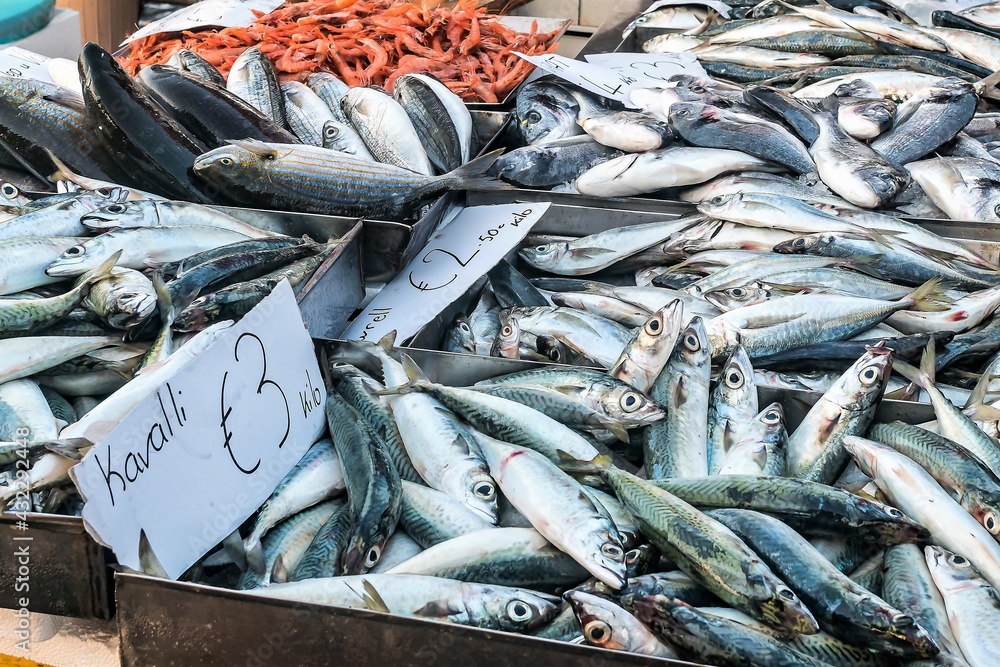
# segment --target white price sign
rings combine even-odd
[[[14,77],[19,77],[35,79],[51,83],[52,81],[47,65],[51,58],[16,47],[9,47],[0,50],[0,75]]]
[[[159,20],[151,22],[128,37],[121,45],[155,34],[181,31],[207,27],[220,27],[247,26],[257,21],[253,11],[268,13],[283,4],[284,0],[204,0],[196,4],[185,7]]]
[[[372,301],[348,327],[341,337],[346,339],[376,341],[391,331],[396,331],[398,341],[406,340],[461,296],[480,278],[521,242],[533,226],[551,205],[547,202],[471,207],[465,209],[442,229],[434,234],[423,249]]]
[[[588,62],[574,60],[553,54],[542,56],[528,56],[515,52],[519,56],[542,69],[586,90],[628,105],[628,92],[638,88],[666,88],[669,77],[678,74],[688,74],[706,78],[707,74],[692,54],[684,53],[652,54],[603,54],[587,58]]]
[[[138,570],[140,533],[143,529],[153,552],[169,576],[175,579],[235,529],[256,510],[326,428],[324,405],[326,394],[313,346],[288,282],[283,280],[267,298],[137,407],[102,440],[70,472],[85,501],[83,517],[88,530],[100,543],[112,548],[121,564]]]

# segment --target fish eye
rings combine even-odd
[[[896,518],[900,518],[904,516],[902,512],[898,508],[892,507],[887,507],[887,513],[891,516]]]
[[[10,183],[4,183],[0,188],[0,194],[7,198],[13,198],[17,197],[20,193],[17,187]]]
[[[514,331],[512,326],[508,324],[503,327],[501,334],[504,337],[509,337],[513,335]]]
[[[724,381],[727,386],[732,389],[740,389],[744,384],[745,380],[743,374],[737,369],[733,368],[726,372],[724,377]]]
[[[597,644],[605,643],[611,637],[612,633],[610,625],[603,621],[595,620],[586,624],[583,629],[584,637],[590,642]]]
[[[655,318],[652,318],[646,322],[645,329],[646,333],[655,336],[660,334],[662,330],[659,320]]]
[[[620,402],[621,407],[627,412],[633,412],[638,409],[640,402],[638,394],[634,392],[627,392],[622,398]]]
[[[85,253],[85,249],[81,246],[74,246],[67,249],[64,253],[64,255],[71,257],[82,255]]]
[[[625,564],[633,564],[639,559],[640,555],[640,550],[637,548],[628,551],[625,555]]]
[[[559,363],[562,362],[562,353],[560,347],[553,347],[548,351],[548,356],[551,361]]]
[[[715,205],[719,205],[723,204],[725,200],[723,196],[719,195],[714,197],[710,200],[711,203]]]
[[[544,253],[548,251],[549,247],[548,245],[540,245],[535,248],[536,251],[540,253]]]
[[[762,419],[763,423],[770,425],[776,424],[781,421],[781,414],[776,410],[770,410],[766,412]]]
[[[702,94],[706,92],[706,90],[703,86],[699,85],[693,85],[688,88],[693,92],[698,94]]]
[[[105,207],[104,209],[106,212],[114,214],[121,214],[127,212],[127,207],[121,204],[115,204]]]
[[[696,352],[700,350],[700,343],[697,336],[693,333],[688,333],[684,338],[684,344],[687,349],[692,352]]]
[[[793,591],[787,588],[783,588],[779,590],[779,595],[784,598],[788,600],[792,600],[797,599]]]
[[[800,238],[795,239],[793,242],[793,247],[801,248],[805,247],[806,243],[805,239],[800,237]]]
[[[495,498],[496,494],[495,486],[489,482],[479,482],[473,486],[473,494],[478,498],[482,500],[491,500]]]
[[[868,367],[862,371],[859,375],[861,382],[866,385],[869,385],[875,382],[879,375],[878,370],[873,367]]]
[[[532,618],[532,611],[529,605],[522,601],[518,600],[514,600],[509,602],[506,608],[507,615],[515,622],[525,622]]]
[[[325,138],[332,139],[337,138],[341,133],[340,128],[334,125],[330,125],[324,129],[324,134]]]
[[[674,112],[675,116],[685,117],[689,115],[690,114],[689,110],[685,109],[679,109]]]
[[[601,553],[606,557],[613,560],[618,561],[622,560],[624,555],[623,549],[617,545],[609,543],[607,543],[601,546]]]
[[[374,546],[366,553],[365,563],[365,567],[370,568],[375,566],[378,562],[380,558],[381,554],[381,548],[378,546]]]
[[[969,566],[969,562],[966,558],[958,554],[954,554],[949,557],[949,561],[953,566],[963,568]]]
[[[983,525],[991,534],[996,535],[1000,530],[1000,522],[998,522],[994,513],[988,512],[984,517]]]
[[[1000,204],[998,204],[998,205],[994,207],[994,213],[998,216],[1000,216]]]
[[[905,627],[914,625],[915,623],[914,619],[910,616],[904,613],[900,613],[893,616],[891,620],[894,626]]]
[[[234,160],[228,157],[224,157],[219,159],[219,164],[226,167],[231,166],[234,164]]]
[[[465,332],[470,332],[471,330],[468,324],[461,322],[459,326],[460,329]]]
[[[878,175],[879,178],[884,181],[888,183],[892,183],[894,179],[892,174],[886,173],[885,172]]]
[[[746,291],[742,288],[732,288],[730,291],[730,295],[735,298],[740,299],[746,296]]]
[[[541,114],[534,110],[527,113],[525,119],[529,123],[539,123],[542,119]]]

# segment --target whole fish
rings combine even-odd
[[[324,143],[324,126],[327,121],[336,121],[337,118],[322,99],[304,83],[297,81],[286,81],[279,84],[284,101],[284,107],[287,121],[290,128],[303,143],[322,147]]]
[[[707,148],[734,149],[786,166],[800,174],[810,173],[816,168],[806,148],[801,141],[780,125],[755,115],[740,113],[700,103],[687,102],[672,104],[669,111],[670,125],[689,143]]]
[[[322,578],[273,585],[246,592],[251,595],[309,603],[371,610],[506,631],[528,631],[538,627],[554,616],[558,608],[551,597],[524,589],[469,583],[435,577],[415,575],[369,574],[356,576]]]
[[[361,420],[356,412],[338,393],[332,392],[327,397],[326,411],[329,428],[342,466],[347,495],[351,526],[345,538],[340,560],[335,569],[339,575],[359,574],[374,567],[379,561],[386,541],[395,529],[401,510],[401,482],[384,444],[370,427]]]
[[[433,168],[418,134],[405,109],[389,95],[376,89],[359,87],[350,89],[342,100],[342,106],[347,116],[362,138],[373,156],[379,161],[429,177],[434,173]]]
[[[704,182],[723,173],[734,171],[783,171],[784,167],[778,167],[769,162],[739,151],[707,148],[670,147],[639,154],[630,154],[609,160],[590,169],[576,179],[576,186],[581,194],[604,197],[625,197],[654,192],[666,188],[687,186]]]
[[[170,201],[142,200],[109,204],[81,216],[80,221],[86,228],[100,232],[119,229],[165,226],[182,226],[193,225],[214,227],[235,232],[250,238],[267,238],[274,234],[243,222],[214,208],[186,202]]]
[[[593,594],[576,590],[571,590],[565,594],[579,622],[579,627],[586,642],[591,645],[606,649],[670,659],[679,659],[677,651],[657,638],[648,627],[631,614],[613,602]]]
[[[571,308],[559,307],[520,307],[509,309],[508,315],[517,319],[521,332],[528,332],[537,336],[552,335],[575,351],[605,368],[610,368],[620,356],[622,351],[631,338],[630,330],[625,327],[605,318]]]
[[[892,352],[880,347],[873,347],[860,357],[816,403],[789,437],[787,445],[787,458],[788,474],[797,478],[825,483],[832,483],[849,458],[842,444],[845,437],[863,434],[872,420],[892,369]]]
[[[674,137],[672,126],[649,115],[632,111],[604,111],[581,116],[579,122],[584,131],[600,144],[630,153],[649,151],[664,147],[671,142]]]
[[[284,107],[284,102],[279,85],[277,74],[269,58],[256,47],[244,50],[232,65],[225,85],[229,91],[249,104],[279,126],[284,127],[288,125]]]
[[[699,478],[656,480],[652,484],[699,508],[724,508],[749,509],[773,515],[805,535],[832,536],[855,535],[883,546],[926,539],[928,535],[927,531],[894,507],[866,499],[838,488],[789,477],[749,475],[734,475]]]
[[[583,487],[541,454],[526,448],[516,447],[478,433],[476,439],[493,475],[507,498],[545,538],[570,555],[591,574],[615,590],[622,588],[626,580],[624,560],[625,552],[615,526],[604,510],[582,491]]]
[[[724,465],[726,454],[742,437],[749,424],[759,412],[756,387],[753,380],[753,369],[744,349],[738,346],[723,364],[718,381],[709,398],[708,409],[707,466],[708,474],[716,474]]]
[[[498,156],[491,153],[478,158],[447,174],[439,176],[424,176],[405,169],[322,148],[239,141],[204,154],[195,163],[195,173],[222,189],[230,197],[244,204],[340,215],[401,218],[411,213],[413,203],[448,190],[478,189],[493,190],[509,187],[482,175]]]
[[[912,177],[928,195],[934,203],[952,219],[985,222],[1000,222],[1000,166],[992,160],[966,157],[937,157],[910,163],[906,166]]]
[[[841,28],[845,26],[872,37],[885,37],[914,48],[934,52],[942,52],[948,50],[944,43],[912,26],[879,15],[873,16],[861,15],[828,6],[818,8],[791,7],[793,11],[801,14],[817,22],[833,28]]]
[[[918,92],[898,108],[893,128],[872,142],[871,147],[889,160],[898,164],[905,164],[920,159],[954,137],[972,119],[978,102],[978,98],[971,84],[956,78],[944,78],[934,85]]]
[[[984,667],[991,664],[1000,649],[1000,637],[997,633],[995,624],[1000,615],[1000,603],[996,589],[984,580],[970,561],[961,555],[949,552],[938,546],[930,545],[925,548],[925,557],[932,577],[943,598],[950,626],[961,653],[971,667]]]
[[[168,65],[190,73],[218,86],[225,87],[225,80],[218,70],[206,60],[197,54],[189,50],[181,49],[172,56],[168,62]]]
[[[676,477],[700,477],[707,474],[708,466],[707,456],[709,384],[711,353],[703,321],[696,316],[683,332],[665,368],[655,380],[650,396],[667,409],[667,418],[663,422],[649,426],[643,433],[643,447],[647,475],[652,479]]]
[[[1000,544],[914,461],[890,448],[862,438],[847,436],[844,442],[845,447],[865,474],[872,478],[898,508],[930,531],[932,542],[953,550],[972,561],[987,580],[1000,579]]]
[[[684,572],[701,585],[733,606],[776,627],[804,634],[815,634],[819,629],[813,616],[792,590],[782,583],[745,543],[721,523],[674,496],[628,473],[612,468],[605,472],[605,477],[625,505],[638,519],[645,535]]]
[[[595,141],[588,135],[573,136],[515,149],[499,157],[489,172],[506,181],[527,187],[551,187],[574,181],[590,168],[614,158],[622,156],[622,152]]]
[[[540,144],[584,133],[578,124],[579,102],[568,90],[556,82],[548,80],[541,80],[526,84],[517,96],[513,115],[511,133],[519,145],[523,146]]]
[[[96,269],[112,252],[121,251],[121,256],[117,264],[125,268],[142,269],[171,261],[176,261],[197,252],[246,239],[245,235],[237,232],[199,225],[176,227],[154,227],[125,229],[109,232],[67,249],[46,270],[47,274],[54,277],[78,275]]]
[[[289,573],[289,568],[294,569],[300,561],[320,528],[327,522],[334,510],[344,505],[344,501],[340,499],[331,499],[300,512],[280,523],[267,533],[262,540],[262,547],[265,563],[264,569],[261,573],[249,568],[240,579],[239,589],[244,590],[265,586],[275,581],[274,574],[280,579]]]
[[[393,96],[406,111],[433,165],[442,173],[456,169],[470,159],[473,133],[473,119],[463,100],[433,76],[412,73],[401,76],[396,81],[393,88]]]

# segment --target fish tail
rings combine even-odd
[[[979,421],[996,421],[1000,420],[1000,409],[985,404],[986,394],[990,380],[997,376],[989,373],[984,373],[980,378],[970,395],[962,411],[971,419]]]
[[[772,111],[785,121],[809,144],[813,143],[819,134],[819,126],[813,116],[815,109],[806,102],[793,97],[784,91],[768,86],[752,86],[745,90],[744,95],[758,105]]]
[[[151,576],[163,578],[169,578],[156,555],[153,551],[144,529],[141,529],[139,543],[139,563],[142,572]]]
[[[247,555],[238,529],[235,530],[222,541],[223,551],[241,571],[245,571],[247,567]]]
[[[944,292],[941,283],[941,279],[939,275],[929,280],[906,296],[901,301],[911,304],[907,309],[917,311],[945,311],[954,302]]]
[[[255,540],[249,547],[244,542],[245,552],[245,559],[248,570],[261,575],[265,573],[266,569],[266,563],[263,552],[262,546],[259,540]]]
[[[489,169],[497,159],[503,150],[499,149],[483,155],[442,176],[453,189],[460,190],[486,191],[493,190],[512,190],[514,186],[487,175]]]

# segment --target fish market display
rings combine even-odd
[[[269,58],[282,78],[304,80],[310,73],[331,73],[351,86],[378,85],[391,91],[401,75],[429,73],[465,100],[495,103],[504,99],[535,67],[512,53],[516,51],[535,56],[554,50],[556,33],[539,32],[535,25],[525,34],[506,26],[497,16],[466,1],[437,7],[393,0],[315,0],[286,3],[249,26],[176,33],[159,33],[134,41],[122,60],[134,75],[142,67],[167,64],[178,54],[194,53],[227,77],[241,55],[254,47]]]
[[[286,279],[297,293],[338,244],[336,237],[319,242],[263,231],[217,209],[182,201],[129,200],[129,191],[105,188],[38,196],[1,223],[0,300],[0,399],[4,406],[0,424],[0,499],[17,511],[79,514],[83,506],[66,473],[85,450],[102,439],[139,404]],[[18,467],[26,462],[31,499],[16,499]],[[77,411],[71,400],[87,408]]]

